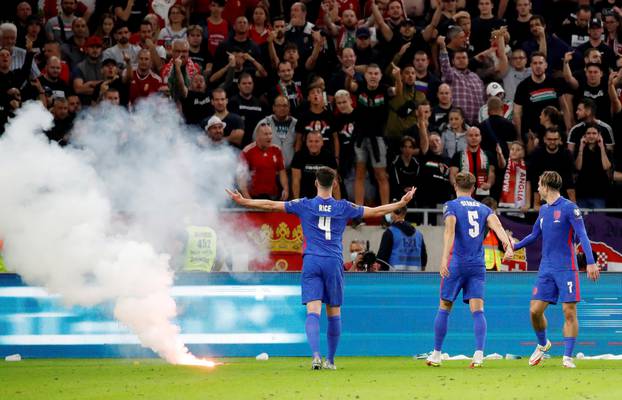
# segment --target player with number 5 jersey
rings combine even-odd
[[[572,356],[578,330],[576,305],[581,299],[578,269],[575,251],[575,242],[578,237],[586,256],[588,277],[595,281],[599,276],[599,270],[594,260],[589,239],[585,230],[581,211],[573,202],[560,196],[560,190],[562,186],[562,178],[556,171],[545,171],[540,177],[538,187],[539,194],[546,203],[540,209],[538,217],[530,234],[514,246],[517,250],[534,242],[542,235],[542,256],[530,306],[531,321],[538,341],[537,345],[529,360],[529,365],[534,366],[539,364],[547,351],[552,347],[546,335],[547,322],[544,313],[549,304],[555,304],[561,299],[565,320],[563,330],[565,350],[562,365],[567,368],[576,368]]]
[[[461,172],[456,175],[454,187],[458,198],[446,203],[444,209],[445,228],[444,245],[440,268],[441,280],[439,309],[434,322],[434,350],[426,360],[428,366],[440,366],[441,362],[442,345],[447,332],[448,318],[454,302],[461,291],[464,302],[469,304],[474,322],[475,346],[471,367],[482,367],[487,327],[483,309],[485,274],[486,272],[483,241],[487,234],[488,228],[492,229],[503,244],[508,256],[513,256],[510,240],[497,217],[490,208],[472,198],[471,195],[475,187],[476,179],[470,172]]]
[[[317,196],[312,199],[303,198],[286,202],[246,199],[239,192],[227,190],[232,199],[242,206],[270,211],[288,212],[300,217],[305,243],[303,255],[302,286],[302,303],[306,305],[307,312],[305,330],[312,354],[312,369],[336,369],[334,359],[341,332],[341,306],[343,302],[343,288],[344,284],[342,236],[348,221],[356,218],[381,217],[407,205],[414,195],[414,189],[405,194],[400,201],[373,208],[359,206],[344,200],[337,200],[332,197],[332,191],[336,181],[336,172],[329,168],[323,167],[317,170],[315,185],[317,189]],[[328,318],[327,337],[328,349],[326,360],[322,363],[320,352],[320,316],[323,302],[325,304]]]

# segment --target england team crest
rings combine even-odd
[[[554,210],[554,211],[553,215],[555,220],[559,220],[561,216],[561,210]]]

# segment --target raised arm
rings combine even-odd
[[[455,233],[456,218],[454,215],[450,215],[445,218],[445,226],[443,244],[443,248],[440,267],[440,275],[443,277],[449,277],[449,270],[448,266],[451,249],[453,248]]]
[[[229,189],[224,189],[234,202],[244,207],[258,209],[266,211],[281,212],[285,212],[285,202],[279,201],[266,200],[254,199],[250,199],[243,197],[241,193],[237,190],[233,191]]]
[[[400,201],[383,205],[376,207],[364,207],[363,218],[374,217],[380,217],[390,213],[400,208],[406,207],[413,197],[415,192],[416,188],[413,188],[403,196]]]

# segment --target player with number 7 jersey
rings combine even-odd
[[[473,316],[476,347],[470,367],[482,367],[487,327],[483,309],[485,275],[486,271],[483,242],[489,228],[494,230],[506,250],[506,254],[511,255],[512,251],[510,240],[497,217],[489,207],[473,199],[471,195],[475,187],[476,179],[470,172],[461,172],[456,175],[454,187],[458,198],[446,203],[444,207],[445,230],[444,237],[444,245],[440,269],[441,276],[439,309],[434,322],[434,350],[426,360],[428,366],[440,366],[442,345],[446,334],[449,315],[455,301],[462,290],[463,303],[468,303]]]
[[[336,369],[334,359],[341,332],[341,306],[343,302],[343,292],[344,282],[342,236],[349,219],[357,218],[380,217],[407,206],[415,192],[414,188],[405,194],[400,201],[372,208],[359,206],[345,200],[337,200],[332,197],[332,191],[336,181],[336,172],[328,167],[321,167],[316,173],[317,196],[312,199],[303,198],[286,202],[246,199],[239,192],[227,191],[233,200],[242,206],[272,211],[283,211],[294,214],[300,218],[305,242],[301,280],[302,303],[306,305],[307,313],[305,329],[312,354],[312,369]],[[328,318],[327,336],[328,350],[326,360],[322,364],[320,352],[320,316],[323,303],[325,304]]]

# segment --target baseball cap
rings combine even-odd
[[[103,43],[102,39],[98,36],[90,36],[86,41],[84,46],[87,47],[103,47]]]
[[[505,93],[505,91],[501,85],[496,82],[492,82],[487,86],[486,91],[487,96],[495,96],[499,94],[500,93]]]
[[[599,28],[603,28],[603,24],[601,20],[598,18],[593,18],[590,20],[589,27],[591,28],[595,27]]]
[[[365,27],[359,27],[356,31],[356,37],[359,38],[364,37],[369,38],[371,35],[369,28]]]
[[[214,115],[209,119],[205,128],[205,130],[207,130],[212,127],[216,125],[222,125],[223,129],[226,127],[226,123],[222,121],[219,117]]]
[[[116,66],[117,66],[117,63],[115,59],[111,58],[107,58],[102,61],[102,66],[103,66],[107,65],[112,64]]]
[[[415,26],[415,24],[413,20],[409,18],[407,18],[400,22],[400,27],[403,26]]]

